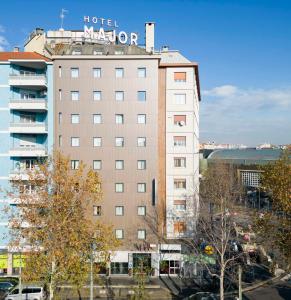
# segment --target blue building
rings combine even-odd
[[[53,68],[52,63],[49,59],[35,52],[0,52],[0,161],[0,248],[1,252],[0,261],[0,272],[5,273],[12,273],[9,269],[7,261],[13,260],[12,253],[8,253],[9,234],[8,221],[7,216],[3,210],[6,206],[13,206],[17,205],[14,199],[8,197],[7,194],[11,187],[11,182],[17,173],[23,180],[22,188],[20,192],[32,193],[33,188],[26,180],[25,171],[35,168],[38,160],[47,156],[53,145],[53,81],[52,72]]]

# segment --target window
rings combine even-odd
[[[116,68],[115,71],[115,77],[118,78],[123,78],[124,76],[124,69],[122,68]]]
[[[186,72],[174,72],[174,81],[177,82],[186,82]]]
[[[146,206],[138,206],[138,212],[137,212],[139,216],[145,216],[146,214]]]
[[[101,68],[93,68],[93,77],[96,78],[101,78]]]
[[[123,216],[124,214],[124,206],[115,206],[115,215],[118,216]]]
[[[59,100],[62,100],[62,91],[63,90],[59,89]]]
[[[79,76],[79,68],[71,68],[71,78],[78,78]]]
[[[81,55],[81,50],[77,49],[76,49],[72,51],[72,55]]]
[[[175,222],[174,225],[174,234],[179,235],[184,234],[186,230],[186,226],[185,222],[181,222],[181,221],[179,222]]]
[[[144,137],[138,137],[137,140],[137,146],[140,147],[146,147],[146,138]]]
[[[186,94],[175,94],[174,97],[174,103],[178,105],[181,105],[186,104]]]
[[[71,91],[71,100],[74,101],[78,101],[79,99],[79,91]]]
[[[146,102],[146,91],[138,91],[138,101],[144,102],[145,100]]]
[[[71,160],[71,169],[73,170],[77,170],[79,167],[79,160]]]
[[[102,145],[102,138],[100,137],[93,137],[93,147],[101,147]]]
[[[60,148],[62,145],[62,135],[59,135],[58,138],[58,142]]]
[[[146,76],[146,68],[138,68],[138,78],[145,78]]]
[[[115,192],[120,193],[124,192],[124,184],[122,183],[115,183]]]
[[[118,101],[124,101],[124,92],[122,91],[116,91],[115,94],[115,100]]]
[[[124,115],[122,114],[116,114],[115,117],[115,123],[118,124],[123,124],[124,122]]]
[[[124,168],[124,161],[122,160],[116,160],[115,163],[115,169],[119,170],[123,170]]]
[[[140,193],[145,193],[146,191],[146,183],[138,183],[137,186],[137,192]]]
[[[102,118],[101,114],[94,114],[93,117],[93,123],[96,124],[101,124],[102,122]]]
[[[58,123],[61,124],[62,122],[62,112],[59,112],[58,117]]]
[[[119,275],[124,274],[124,275],[128,275],[128,270],[129,270],[128,266],[128,262],[111,262],[110,265],[111,274]]]
[[[93,94],[93,100],[96,101],[100,101],[101,99],[101,91],[94,91]]]
[[[177,189],[186,189],[186,179],[174,179],[174,188]]]
[[[174,146],[186,146],[186,136],[174,136]]]
[[[115,231],[115,235],[116,239],[123,239],[124,238],[124,234],[123,229],[116,229]]]
[[[137,169],[140,170],[145,170],[146,168],[146,160],[138,160],[137,163]]]
[[[137,117],[137,123],[140,124],[145,124],[146,122],[146,115],[144,114],[138,114]]]
[[[80,138],[78,137],[71,137],[71,146],[74,147],[79,147],[80,145]]]
[[[174,115],[174,125],[176,125],[181,126],[181,127],[186,125],[186,115]]]
[[[160,263],[160,274],[180,274],[180,261],[174,260],[161,260]],[[202,298],[203,300],[203,297]]]
[[[146,239],[146,230],[142,229],[140,229],[137,231],[137,235],[138,239],[144,239],[142,240]]]
[[[101,206],[95,206],[94,204],[93,209],[93,215],[96,216],[101,216]]]
[[[59,72],[59,78],[63,77],[62,76],[62,67],[60,65],[58,70],[59,70],[58,74]]]
[[[79,124],[80,120],[80,118],[79,114],[71,114],[71,123],[74,124]]]
[[[186,166],[186,158],[184,157],[174,157],[174,166],[178,168],[185,168]]]
[[[174,200],[174,206],[175,210],[179,210],[182,211],[186,210],[186,200]]]
[[[118,147],[124,147],[124,138],[122,137],[116,137],[115,140],[115,146]]]
[[[93,160],[93,169],[96,170],[100,170],[102,167],[102,161],[100,160]]]

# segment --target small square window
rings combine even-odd
[[[124,115],[122,114],[116,114],[115,117],[115,123],[118,124],[123,124],[124,122]]]
[[[137,163],[137,169],[140,170],[145,170],[146,168],[146,160],[138,160]]]
[[[137,212],[139,216],[145,216],[146,214],[146,206],[138,206],[138,212]]]
[[[101,78],[101,68],[93,68],[93,77],[96,78]]]
[[[146,138],[144,137],[138,137],[137,140],[137,146],[140,147],[146,147]]]
[[[137,192],[140,193],[145,193],[146,191],[146,183],[138,183],[137,186]]]
[[[80,120],[80,118],[79,114],[71,114],[71,123],[74,124],[79,124]]]
[[[186,125],[186,115],[174,115],[174,125],[182,127]]]
[[[94,204],[93,209],[93,215],[96,216],[101,216],[101,206],[95,206]]]
[[[122,68],[116,68],[115,71],[115,77],[118,78],[123,78],[124,76],[124,69]]]
[[[174,206],[175,210],[184,211],[186,210],[186,200],[174,200]]]
[[[79,167],[79,160],[71,160],[71,169],[73,170],[77,170]]]
[[[177,147],[185,147],[186,145],[186,136],[174,136],[174,146]]]
[[[180,105],[186,104],[186,94],[175,94],[174,97],[174,103]]]
[[[118,216],[123,216],[124,214],[124,206],[115,206],[115,215]]]
[[[124,184],[122,183],[115,183],[115,191],[116,193],[120,193],[124,192]]]
[[[93,137],[93,147],[101,147],[102,145],[102,138],[100,137]]]
[[[146,239],[146,230],[142,229],[143,230],[138,230],[137,235],[138,239],[144,239],[142,240]]]
[[[186,179],[174,179],[174,189],[186,189]]]
[[[186,72],[174,72],[174,81],[177,82],[186,82]]]
[[[124,147],[124,138],[122,137],[116,137],[115,140],[115,146],[118,147]]]
[[[115,169],[118,170],[123,170],[124,168],[124,161],[122,160],[116,160],[115,163]]]
[[[101,124],[102,122],[102,118],[101,114],[94,114],[93,117],[93,123],[96,124]]]
[[[96,101],[101,101],[101,91],[94,91],[93,94],[93,100]]]
[[[179,168],[185,168],[186,166],[186,158],[184,157],[174,157],[174,167]]]
[[[137,117],[137,123],[140,124],[146,124],[146,115],[144,114],[138,114]]]
[[[79,76],[79,68],[71,68],[71,78],[78,78]]]
[[[124,92],[122,91],[116,91],[115,94],[115,100],[118,101],[124,101]]]
[[[78,137],[71,137],[71,146],[74,147],[79,147],[80,145],[80,138]]]
[[[138,78],[145,78],[146,76],[146,68],[138,68]]]
[[[71,91],[71,100],[74,101],[79,101],[79,91]]]
[[[115,231],[115,235],[116,239],[123,239],[124,238],[124,234],[123,229],[116,229]]]
[[[146,91],[138,91],[138,101],[144,102],[145,100],[146,102]]]
[[[93,160],[93,169],[96,170],[101,170],[102,166],[102,161],[100,160]]]

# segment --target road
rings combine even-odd
[[[249,292],[244,293],[244,300],[290,300],[291,298],[291,282],[280,281],[270,286],[267,285]]]

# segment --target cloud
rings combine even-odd
[[[291,87],[283,89],[243,89],[233,85],[223,85],[208,90],[202,91],[201,114],[201,141],[210,140],[216,140],[217,142],[242,143],[253,145],[266,141],[279,144],[287,143],[291,143]]]
[[[0,34],[1,32],[0,37],[0,51],[4,51],[5,49],[9,44],[7,40],[3,34],[4,32],[5,34],[5,29],[1,24],[0,26]]]

